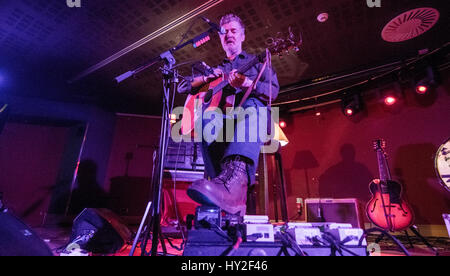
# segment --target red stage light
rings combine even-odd
[[[350,116],[354,115],[353,114],[353,110],[349,108],[346,108],[345,111],[345,115]]]
[[[416,88],[416,92],[419,94],[424,94],[428,91],[428,87],[424,85],[418,85]]]
[[[287,125],[285,121],[280,121],[279,125],[282,129],[283,128],[287,127]]]
[[[390,106],[396,103],[397,101],[396,97],[392,96],[387,96],[386,98],[385,96],[384,103],[389,106]]]
[[[350,117],[355,115],[363,110],[364,106],[361,95],[360,91],[351,91],[347,93],[353,93],[351,94],[344,94],[341,99],[341,107],[342,111],[345,116]]]

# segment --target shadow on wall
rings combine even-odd
[[[421,224],[442,224],[442,213],[448,212],[450,208],[450,197],[445,189],[440,182],[435,170],[434,161],[435,155],[438,147],[431,143],[423,143],[421,144],[415,144],[405,145],[398,148],[395,154],[395,159],[393,163],[393,177],[401,183],[403,187],[403,198],[412,206],[415,213],[416,223]]]
[[[304,192],[305,192],[304,197],[311,197],[312,191],[311,193],[311,188],[313,184],[310,181],[309,171],[312,169],[318,168],[320,165],[317,160],[313,154],[310,150],[303,150],[296,152],[292,168],[294,169],[301,170],[304,174],[304,178],[297,179],[293,182],[291,178],[289,182],[290,183],[294,183],[298,182],[298,186],[304,184],[305,189]],[[288,185],[287,190],[287,194],[290,195],[292,194],[292,189],[290,185]],[[292,177],[289,174],[288,177]]]
[[[369,199],[370,195],[368,186],[370,181],[373,179],[373,176],[367,167],[362,163],[355,161],[355,147],[351,144],[343,144],[340,149],[341,161],[335,165],[327,169],[319,178],[319,196],[322,198],[355,198],[359,199],[363,202],[365,202]]]
[[[81,212],[84,208],[108,208],[108,202],[109,196],[99,184],[97,181],[97,165],[94,161],[90,160],[82,160],[79,165],[77,175],[77,188],[73,190],[71,200],[69,212],[71,214],[77,214]]]

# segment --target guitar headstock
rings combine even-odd
[[[386,147],[386,141],[383,139],[378,139],[373,142],[373,147],[375,151],[380,151],[384,153],[384,151]]]
[[[279,31],[276,37],[271,37],[267,38],[266,43],[267,47],[271,54],[281,56],[285,54],[289,54],[290,51],[293,50],[298,53],[303,42],[302,37],[300,33],[296,36],[293,31],[291,26],[289,27],[287,36]]]

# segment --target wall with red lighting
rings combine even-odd
[[[127,217],[131,223],[139,222],[145,210],[148,201],[153,199],[152,194],[152,184],[153,152],[158,149],[159,141],[161,120],[159,117],[128,115],[117,115],[115,131],[113,138],[111,153],[109,160],[105,186],[109,194],[110,200],[110,208],[118,214]],[[163,205],[162,214],[162,225],[168,225],[177,220],[176,215],[178,214],[181,220],[185,219],[187,214],[195,214],[195,207],[199,206],[187,196],[186,191],[190,183],[177,181],[175,186],[171,179],[165,178],[162,196]],[[177,198],[175,203],[174,194]],[[178,207],[175,213],[175,206]]]
[[[383,105],[376,96],[364,97],[366,108],[363,112],[352,118],[343,117],[339,103],[320,109],[322,116],[316,116],[314,111],[292,114],[287,119],[288,127],[284,130],[290,143],[282,149],[282,154],[287,185],[288,205],[289,217],[296,216],[296,198],[358,198],[365,204],[370,198],[368,187],[369,181],[378,176],[377,160],[372,145],[373,139],[384,138],[387,144],[386,150],[392,176],[404,186],[404,197],[412,206],[415,212],[417,224],[443,224],[442,213],[450,212],[450,195],[439,182],[434,167],[434,158],[438,147],[450,137],[450,81],[447,75],[443,84],[432,93],[424,97],[417,96],[412,88],[404,91],[404,97],[390,109]]]
[[[439,146],[450,137],[450,125],[447,120],[450,116],[450,81],[447,77],[445,83],[426,97],[418,97],[412,89],[405,90],[403,98],[391,108],[387,108],[375,95],[364,97],[365,105],[364,111],[351,118],[343,116],[339,103],[319,109],[321,116],[316,116],[315,111],[291,114],[286,120],[287,126],[284,131],[290,142],[281,150],[287,187],[288,205],[288,216],[293,219],[296,215],[296,198],[358,198],[364,205],[370,198],[368,184],[374,178],[378,177],[377,159],[372,145],[373,139],[384,138],[387,144],[386,150],[391,171],[392,177],[404,186],[404,199],[411,204],[415,212],[417,224],[443,224],[442,213],[450,211],[450,194],[439,183],[434,166],[434,157]],[[141,215],[149,197],[152,163],[151,156],[159,138],[160,119],[154,118],[118,116],[117,118],[105,186],[109,192],[117,212],[124,215]],[[183,193],[187,186],[182,184],[177,192],[178,202],[183,217],[192,211],[195,206]],[[269,216],[274,219],[273,193],[269,191],[271,202],[269,206]],[[305,219],[303,215],[295,219]],[[163,195],[169,199],[171,195]]]
[[[57,181],[58,173],[63,154],[68,129],[64,127],[35,125],[18,123],[7,123],[0,137],[0,190],[3,194],[4,204],[18,216],[22,218],[28,223],[33,226],[37,226],[42,224],[44,219],[44,215],[48,210],[53,190]]]
[[[78,173],[84,176],[83,180],[97,190],[102,190],[109,157],[115,121],[114,114],[92,105],[65,103],[48,100],[33,98],[9,97],[6,102],[10,105],[10,116],[0,136],[0,190],[3,194],[5,203],[17,215],[32,226],[37,226],[47,223],[55,223],[52,215],[64,215],[71,196],[71,191],[80,187],[79,174],[77,181],[73,181],[77,161],[80,156],[80,169]],[[83,149],[79,148],[84,137],[84,128],[87,128]],[[72,193],[72,204],[74,198]],[[97,203],[101,201],[96,198]]]
[[[146,205],[150,197],[151,189],[151,179],[153,162],[152,158],[154,150],[158,148],[161,118],[130,115],[117,115],[116,120],[115,131],[112,140],[112,147],[106,176],[104,186],[110,197],[110,208],[118,214],[128,216],[133,216],[142,215],[145,210]]]

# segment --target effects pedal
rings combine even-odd
[[[245,226],[245,240],[248,242],[274,242],[275,238],[274,237],[274,225],[270,224],[268,216],[246,215],[243,219]]]

